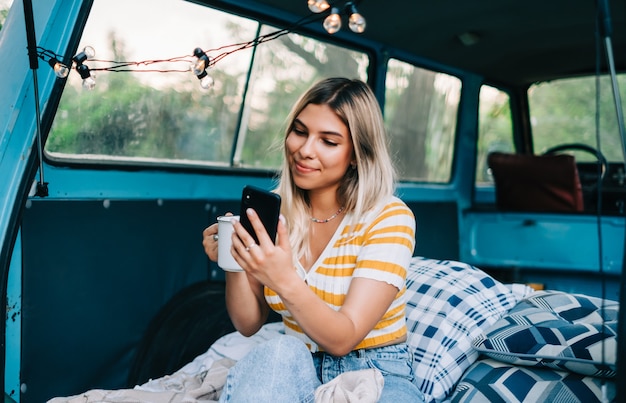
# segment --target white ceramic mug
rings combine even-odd
[[[234,229],[232,223],[233,218],[239,220],[239,216],[220,216],[217,218],[218,224],[218,266],[225,271],[236,272],[240,272],[244,270],[241,267],[235,260],[231,253],[232,237]]]

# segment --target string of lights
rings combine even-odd
[[[356,9],[358,1],[349,1],[339,7],[336,2],[332,4],[325,0],[307,0],[308,8],[312,13],[302,18],[289,28],[281,29],[259,36],[250,41],[222,46],[215,49],[204,50],[199,47],[194,49],[192,55],[179,56],[166,59],[159,59],[139,61],[116,61],[95,59],[95,49],[89,45],[85,47],[71,59],[71,63],[63,63],[63,57],[47,49],[37,46],[36,52],[38,57],[49,64],[59,79],[66,79],[70,73],[72,66],[78,73],[82,79],[82,87],[89,90],[94,89],[96,82],[92,72],[98,71],[115,72],[154,72],[163,73],[178,72],[192,72],[198,79],[202,88],[209,89],[214,85],[214,81],[207,71],[229,55],[242,50],[254,47],[266,42],[271,41],[296,30],[300,27],[315,21],[323,20],[323,26],[327,33],[333,34],[339,31],[342,25],[342,13],[348,17],[348,25],[351,31],[358,33],[364,32],[366,25],[365,19]],[[174,68],[155,68],[150,66],[183,63],[186,67]],[[89,67],[86,62],[96,62],[104,67]],[[208,55],[218,53],[214,56]]]

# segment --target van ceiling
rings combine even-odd
[[[393,47],[442,63],[473,72],[486,77],[489,81],[522,86],[536,82],[560,77],[592,73],[596,70],[596,1],[591,0],[416,0],[364,0],[356,2],[360,13],[366,18],[367,26],[363,36]],[[626,2],[622,0],[607,0],[609,5],[610,19],[613,30],[612,41],[616,67],[618,71],[626,69]],[[309,14],[306,0],[259,0],[257,1],[300,17]],[[476,39],[476,44],[464,45],[459,37],[465,33]],[[602,66],[606,66],[606,55],[601,47]],[[345,1],[329,1],[342,7]]]

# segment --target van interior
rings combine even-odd
[[[224,305],[224,272],[202,251],[202,231],[225,212],[239,213],[242,187],[250,185],[273,190],[280,165],[284,120],[298,96],[320,77],[343,76],[365,80],[379,98],[398,175],[397,194],[413,210],[417,224],[415,256],[471,264],[501,282],[527,284],[538,290],[555,290],[622,302],[626,295],[624,276],[626,177],[622,97],[626,96],[626,4],[617,0],[504,2],[492,0],[405,1],[203,0],[0,0],[0,99],[0,276],[6,307],[2,344],[5,401],[37,403],[90,390],[128,388],[173,373],[234,329]],[[620,311],[618,330],[617,380],[626,378],[626,321]],[[617,396],[626,397],[626,388],[617,381]],[[336,12],[339,24],[328,20]]]

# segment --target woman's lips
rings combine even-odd
[[[317,169],[311,168],[296,162],[295,165],[296,170],[301,173],[310,173],[316,171],[317,171]]]

